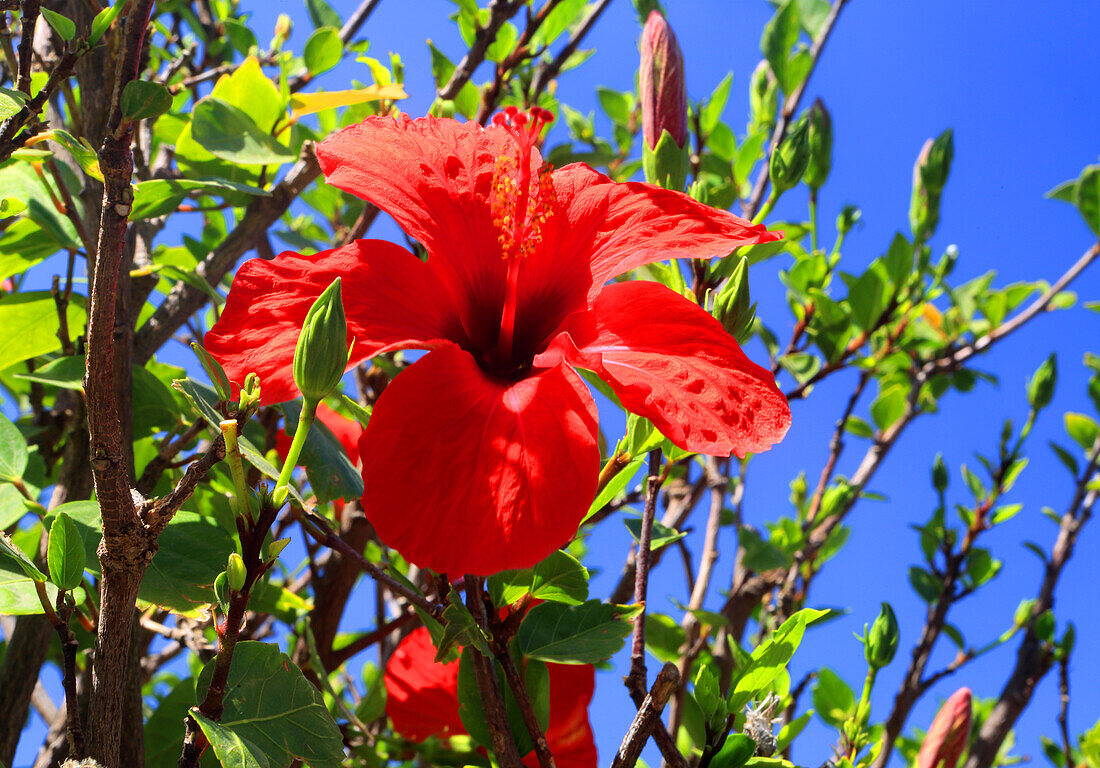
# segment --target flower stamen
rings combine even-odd
[[[509,262],[497,349],[504,360],[511,359],[515,327],[519,272],[522,259],[534,253],[542,241],[542,229],[552,214],[555,199],[549,163],[543,164],[533,180],[531,170],[531,154],[545,125],[554,119],[549,111],[534,106],[528,114],[511,106],[493,117],[492,124],[507,131],[519,149],[518,163],[504,155],[498,157],[493,178],[490,204],[493,224],[497,231],[502,257]]]

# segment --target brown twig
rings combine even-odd
[[[15,88],[30,97],[31,93],[31,70],[33,54],[33,45],[36,26],[40,10],[41,0],[21,0],[20,5],[21,27],[21,35],[17,50],[18,60],[18,74]]]
[[[588,13],[574,31],[565,45],[552,60],[541,65],[535,71],[528,97],[529,103],[537,103],[540,96],[554,79],[558,77],[565,64],[577,50],[581,43],[610,4],[612,0],[598,0],[590,9]]]
[[[437,99],[445,101],[454,99],[463,87],[470,79],[477,68],[484,61],[488,48],[496,38],[497,33],[504,23],[513,17],[526,4],[525,0],[491,0],[488,6],[489,18],[485,26],[480,26],[476,29],[474,41],[469,50],[456,67],[448,81],[437,91]]]
[[[636,763],[647,740],[656,727],[665,730],[660,722],[660,716],[665,705],[673,691],[679,686],[680,676],[675,666],[667,662],[656,676],[653,686],[643,700],[612,763],[612,768],[632,768]]]
[[[660,485],[660,470],[661,454],[659,449],[650,452],[648,473],[646,483],[646,496],[637,548],[634,584],[634,604],[642,609],[634,619],[630,670],[623,682],[631,694],[638,702],[645,697],[648,685],[645,658],[645,623],[647,591],[651,549],[652,528],[655,515],[657,496]]]
[[[504,672],[505,678],[514,696],[526,729],[531,739],[540,768],[555,768],[555,761],[549,750],[545,736],[535,714],[528,694],[514,662],[506,647],[502,648],[494,646],[494,653]]]

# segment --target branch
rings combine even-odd
[[[646,742],[656,726],[660,726],[660,715],[670,695],[679,686],[680,676],[675,666],[667,662],[659,672],[651,689],[644,699],[628,731],[612,764],[612,768],[632,768],[636,763]]]
[[[100,618],[95,646],[90,711],[97,713],[88,734],[88,754],[107,768],[117,768],[133,616],[138,588],[151,552],[155,552],[155,538],[146,536],[130,488],[129,448],[120,419],[114,367],[114,347],[116,306],[129,212],[133,201],[131,181],[133,171],[132,138],[133,125],[122,117],[120,98],[125,85],[138,77],[144,38],[154,0],[135,0],[128,18],[118,62],[107,130],[98,158],[105,180],[99,234],[90,294],[85,382],[91,459],[96,495],[100,505],[103,533],[99,556],[102,569]]]
[[[509,729],[508,720],[497,679],[494,662],[475,648],[470,657],[474,665],[481,702],[490,736],[493,753],[502,768],[521,768],[522,765],[514,739]],[[484,600],[482,596],[483,588],[482,579],[467,574],[465,581],[467,588],[467,606],[479,626],[485,630],[488,624]]]
[[[1046,291],[1026,308],[1011,319],[972,342],[949,354],[925,362],[921,369],[921,375],[926,378],[937,373],[945,373],[955,370],[964,362],[975,355],[988,349],[994,344],[1021,327],[1041,312],[1047,310],[1051,301],[1100,255],[1100,241],[1090,248]]]
[[[651,551],[651,539],[657,496],[661,483],[658,471],[661,459],[661,453],[659,449],[650,451],[648,474],[646,484],[646,496],[637,548],[634,584],[634,604],[642,608],[634,621],[630,672],[623,681],[631,695],[637,701],[644,698],[647,685],[647,674],[645,660],[645,611]]]

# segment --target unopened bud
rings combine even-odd
[[[347,338],[347,325],[341,297],[341,279],[337,279],[320,295],[307,314],[296,348],[293,363],[293,374],[295,382],[307,401],[319,402],[336,388],[345,371],[349,357]]]
[[[810,110],[808,139],[809,149],[809,161],[803,178],[808,187],[816,191],[826,182],[831,169],[832,137],[831,118],[822,101],[817,99]]]
[[[278,50],[289,37],[293,27],[293,23],[291,17],[286,14],[280,14],[277,19],[274,32],[274,37],[271,48]]]
[[[960,757],[967,747],[971,728],[972,711],[971,690],[965,687],[955,692],[942,706],[932,723],[921,745],[917,759],[917,768],[956,768]]]
[[[230,383],[224,370],[219,362],[215,359],[199,344],[192,342],[191,347],[215,389],[220,400],[227,402],[230,398]]]
[[[911,228],[917,239],[926,239],[933,234],[938,224],[941,196],[947,181],[953,156],[953,135],[950,128],[934,140],[929,139],[924,145],[914,167],[910,215]]]
[[[943,459],[942,454],[937,454],[934,460],[932,471],[932,482],[935,489],[941,493],[945,491],[948,485],[949,478],[947,468]]]
[[[742,255],[733,270],[726,284],[716,296],[714,302],[713,313],[728,333],[736,339],[739,344],[743,344],[750,336],[756,315],[756,305],[751,302],[748,277],[748,258]]]
[[[842,209],[836,220],[836,227],[839,235],[845,235],[850,232],[861,217],[861,209],[854,205],[850,204],[846,204]]]
[[[882,602],[880,613],[871,626],[869,631],[865,628],[864,644],[866,660],[871,668],[877,670],[886,666],[894,659],[899,643],[899,631],[894,612],[888,603]]]
[[[767,61],[761,59],[752,75],[750,85],[750,107],[751,121],[748,128],[750,135],[761,132],[770,133],[775,123],[776,114],[778,109],[778,83]]]
[[[672,30],[664,16],[654,9],[650,14],[644,27],[641,40],[641,66],[639,78],[643,137],[645,145],[651,149],[656,149],[663,132],[667,131],[679,148],[685,147],[688,137],[688,111],[683,56]]]
[[[770,180],[776,193],[781,193],[795,187],[805,172],[809,161],[808,121],[805,117],[799,120],[771,155],[769,167]]]
[[[227,584],[232,591],[238,592],[244,587],[247,576],[247,569],[241,555],[233,551],[228,557],[227,567],[226,568]]]
[[[247,375],[241,389],[240,398],[240,406],[241,410],[246,410],[259,402],[261,395],[261,389],[259,376],[253,372]]]
[[[1052,353],[1039,367],[1028,382],[1027,393],[1029,404],[1034,410],[1039,410],[1049,405],[1052,399],[1057,378],[1056,356]]]

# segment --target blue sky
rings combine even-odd
[[[1070,205],[1044,199],[1043,192],[1076,174],[1100,154],[1100,108],[1095,77],[1100,70],[1100,15],[1075,2],[950,2],[894,3],[853,0],[844,11],[806,94],[805,105],[820,95],[832,113],[835,139],[832,175],[819,197],[822,223],[830,223],[843,203],[855,203],[863,209],[862,225],[847,239],[842,267],[855,272],[885,250],[896,229],[906,231],[912,163],[924,140],[951,126],[955,132],[955,159],[932,249],[937,254],[953,243],[960,250],[955,282],[996,269],[997,283],[1056,278],[1093,242],[1091,234]],[[1019,517],[983,538],[1006,565],[998,578],[952,616],[972,644],[979,646],[1005,628],[1019,599],[1036,594],[1041,564],[1019,544],[1030,538],[1049,551],[1056,529],[1039,514],[1044,505],[1061,511],[1072,493],[1066,474],[1045,445],[1050,438],[1065,442],[1060,413],[1067,410],[1089,412],[1081,357],[1088,348],[1100,353],[1100,317],[1079,308],[1039,318],[975,364],[1000,376],[1000,386],[980,383],[973,393],[946,395],[940,414],[916,422],[871,484],[891,500],[857,506],[850,543],[815,583],[810,605],[849,607],[851,614],[809,634],[792,667],[795,676],[826,663],[857,687],[865,671],[861,647],[852,635],[876,615],[881,600],[896,608],[903,637],[897,660],[879,676],[873,717],[885,718],[923,620],[923,606],[908,587],[906,569],[920,558],[909,524],[925,520],[935,503],[927,477],[933,455],[942,451],[952,473],[951,501],[967,501],[958,465],[975,465],[973,450],[993,451],[1003,418],[1024,419],[1024,381],[1052,349],[1059,354],[1059,391],[1029,440],[1031,463],[1006,501],[1025,504]],[[739,134],[747,119],[747,83],[759,56],[759,35],[772,10],[765,0],[673,0],[665,5],[687,59],[689,94],[703,99],[729,70],[735,74],[725,118]],[[829,435],[854,379],[841,374],[793,408],[794,424],[784,444],[756,460],[746,506],[747,522],[758,526],[788,511],[787,482],[803,468],[813,481],[825,459]],[[446,0],[383,0],[361,33],[372,40],[372,56],[398,50],[406,63],[407,111],[415,115],[427,110],[433,94],[426,38],[457,60],[464,51]],[[1079,642],[1072,666],[1071,734],[1091,726],[1100,711],[1100,655],[1090,651],[1100,630],[1095,604],[1100,535],[1093,521],[1082,533],[1077,554],[1062,577],[1055,608],[1060,630],[1067,619],[1077,623]],[[596,109],[596,85],[628,90],[634,86],[639,28],[629,0],[615,0],[584,45],[598,51],[587,64],[561,78],[558,96],[582,112]],[[985,698],[998,694],[1017,648],[1012,642],[934,688],[914,709],[909,724],[926,727],[940,701],[963,684]],[[618,681],[628,662],[626,650],[615,659],[617,671],[601,673],[592,713],[602,764],[610,760],[634,711]],[[1057,681],[1048,676],[1018,726],[1019,752],[1043,764],[1037,735],[1056,735]],[[606,594],[616,579],[630,541],[625,528],[611,520],[592,538],[593,595]],[[775,271],[780,262],[768,262],[750,275],[760,314],[785,340],[792,324]],[[289,13],[297,24],[290,44],[299,51],[312,28],[298,0],[241,3],[254,12],[257,38],[267,41],[277,13]],[[836,734],[816,720],[797,743],[793,759],[802,765],[821,765]],[[651,605],[678,614],[665,597],[686,598],[678,565],[670,558],[650,582]],[[717,590],[729,584],[733,541],[727,528],[708,606],[721,602]],[[317,81],[325,89],[345,88],[350,78],[369,79],[365,66],[347,63]],[[1100,299],[1100,276],[1095,267],[1073,286],[1086,300]],[[782,201],[774,218],[804,218],[803,190]],[[348,628],[370,625],[366,590],[363,605],[351,607]],[[839,470],[852,472],[862,451],[854,439]],[[380,221],[371,235],[403,241],[391,222]],[[954,652],[943,638],[932,668],[946,663]],[[31,758],[36,739],[27,736],[18,763]],[[356,3],[342,0],[332,4],[346,16]],[[604,428],[615,435],[614,421],[604,416]],[[763,349],[754,344],[749,355],[760,360]]]

